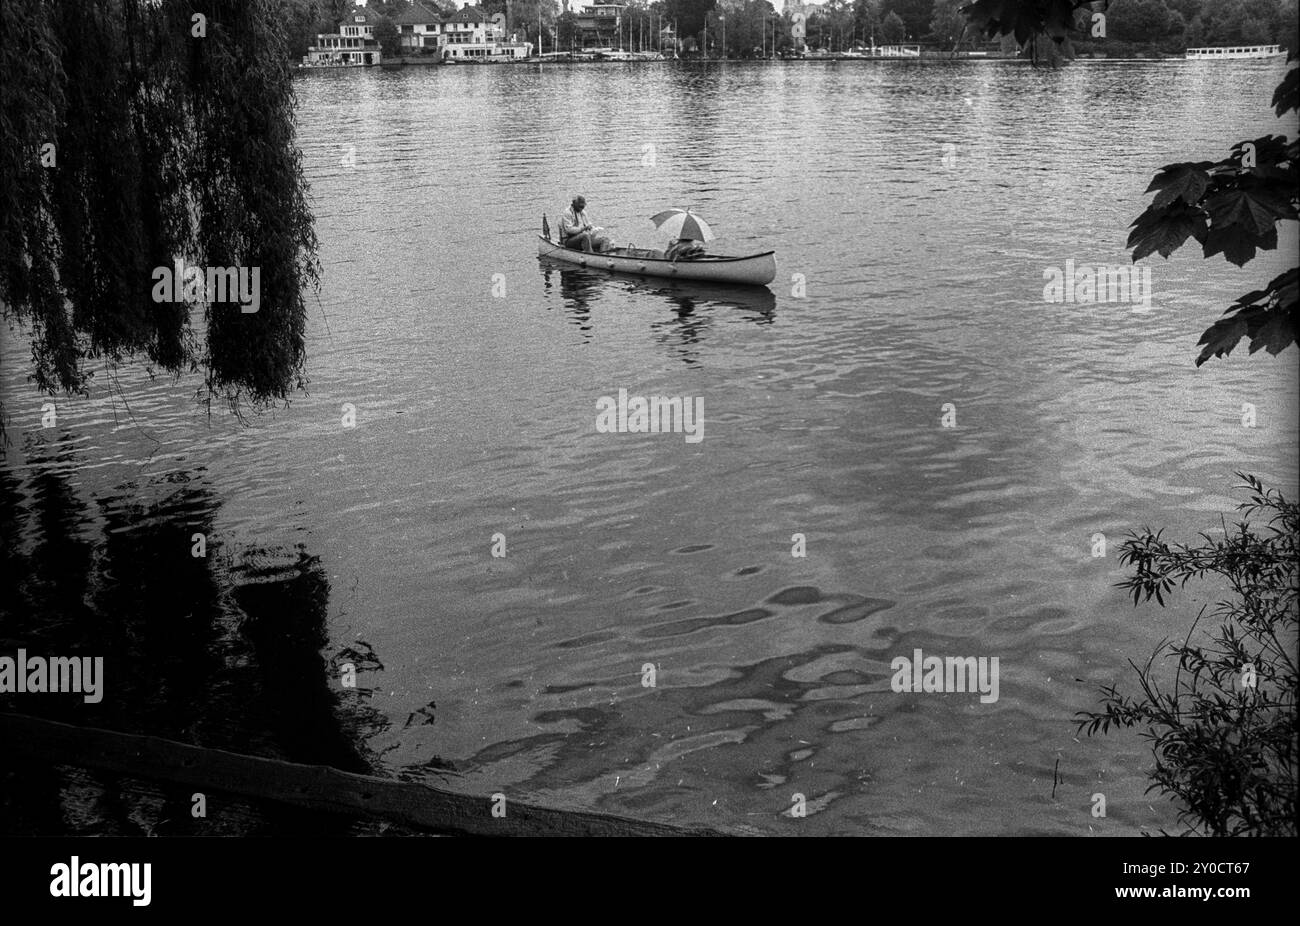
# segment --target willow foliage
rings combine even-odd
[[[138,359],[170,373],[203,370],[207,396],[262,406],[304,385],[305,288],[318,285],[317,245],[294,130],[292,73],[282,29],[284,0],[5,0],[0,6],[0,158],[0,308],[32,334],[34,381],[42,391],[85,392],[95,362]],[[249,314],[232,302],[154,302],[154,267],[172,267],[178,257],[188,266],[260,268],[260,308]]]

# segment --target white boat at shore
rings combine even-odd
[[[630,62],[657,60],[664,60],[664,56],[660,53],[655,51],[633,51],[609,48],[588,48],[583,51],[596,60]]]
[[[1188,60],[1260,59],[1284,56],[1288,53],[1278,45],[1254,45],[1249,46],[1207,47],[1188,48],[1184,56]]]
[[[845,57],[882,58],[919,58],[921,54],[920,45],[872,45],[855,47],[840,56]]]

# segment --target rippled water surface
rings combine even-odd
[[[1149,751],[1133,736],[1077,740],[1072,717],[1166,636],[1182,632],[1211,589],[1191,591],[1167,611],[1127,604],[1113,547],[1129,528],[1164,525],[1187,540],[1235,503],[1233,470],[1246,469],[1295,490],[1297,354],[1192,365],[1198,335],[1232,300],[1282,269],[1296,241],[1241,270],[1191,251],[1152,263],[1153,310],[1043,303],[1044,267],[1128,262],[1123,243],[1154,168],[1171,161],[1222,157],[1233,141],[1285,130],[1268,105],[1283,67],[1269,62],[1078,63],[1050,72],[1011,62],[471,67],[307,74],[298,82],[300,133],[326,270],[308,341],[310,392],[244,426],[193,401],[198,379],[151,380],[131,368],[100,378],[91,399],[60,400],[59,429],[39,428],[41,398],[20,381],[27,348],[8,337],[3,371],[13,479],[30,487],[52,466],[108,511],[162,495],[181,472],[211,487],[213,532],[233,549],[305,547],[328,573],[330,652],[365,640],[384,666],[360,675],[390,727],[371,742],[391,770],[463,790],[678,822],[783,833],[1128,833],[1170,825],[1171,808],[1144,793]],[[778,280],[759,293],[648,284],[538,264],[535,231],[579,190],[619,243],[662,244],[646,217],[668,206],[691,205],[715,223],[721,251],[778,250]],[[889,660],[919,648],[927,654],[1000,657],[1000,698],[891,692]],[[597,433],[595,401],[618,393],[703,397],[706,437]],[[797,792],[807,797],[808,819],[784,816]],[[1108,557],[1090,556],[1094,532],[1112,539]],[[1095,792],[1107,794],[1107,818],[1088,814]],[[1242,403],[1257,406],[1258,427],[1241,426]],[[356,406],[357,427],[340,426],[342,404]],[[956,429],[939,427],[944,403],[955,406]],[[793,534],[805,534],[807,557],[791,556]],[[508,555],[489,555],[498,532]]]

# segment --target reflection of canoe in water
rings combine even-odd
[[[745,285],[734,285],[689,281],[673,281],[654,279],[628,281],[631,291],[640,292],[662,299],[673,306],[680,313],[688,313],[696,309],[714,306],[727,309],[740,309],[761,316],[771,316],[774,312],[777,299],[769,288]]]
[[[761,324],[773,320],[777,299],[771,289],[765,286],[728,284],[647,277],[619,276],[611,277],[606,273],[587,269],[565,263],[543,259],[542,264],[549,293],[553,273],[559,273],[559,294],[572,306],[587,311],[595,301],[610,293],[623,292],[644,296],[671,306],[679,316],[686,316],[701,308],[737,309],[753,314]]]
[[[539,235],[539,256],[549,258],[596,270],[672,279],[765,286],[775,278],[776,270],[774,251],[739,257],[717,256],[707,255],[697,259],[672,261],[659,257],[647,256],[647,252],[640,249],[619,248],[597,254],[564,247]]]

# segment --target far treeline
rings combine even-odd
[[[796,15],[803,14],[806,48],[838,52],[873,44],[921,44],[936,49],[983,47],[987,40],[967,31],[967,19],[960,10],[971,0],[832,0],[819,4],[788,0],[779,14],[768,0],[628,0],[624,16],[635,45],[648,48],[660,47],[654,36],[662,26],[675,24],[683,55],[708,54],[744,58],[793,50],[792,28]],[[1069,36],[1078,57],[1151,57],[1182,54],[1187,47],[1274,44],[1293,47],[1300,25],[1296,0],[1105,0],[1090,5],[1105,16],[1104,37],[1082,29]],[[540,32],[542,48],[570,48],[578,38],[574,13],[562,11],[559,0],[484,0],[476,5],[487,15],[505,13],[510,31],[537,46]],[[282,0],[287,9],[287,44],[294,59],[306,54],[316,35],[335,32],[337,23],[355,8],[350,0]],[[376,31],[386,54],[397,54],[397,30],[389,21],[412,8],[414,0],[372,0],[364,7],[381,18]],[[450,12],[462,6],[464,0],[428,0],[419,4],[432,11]]]

